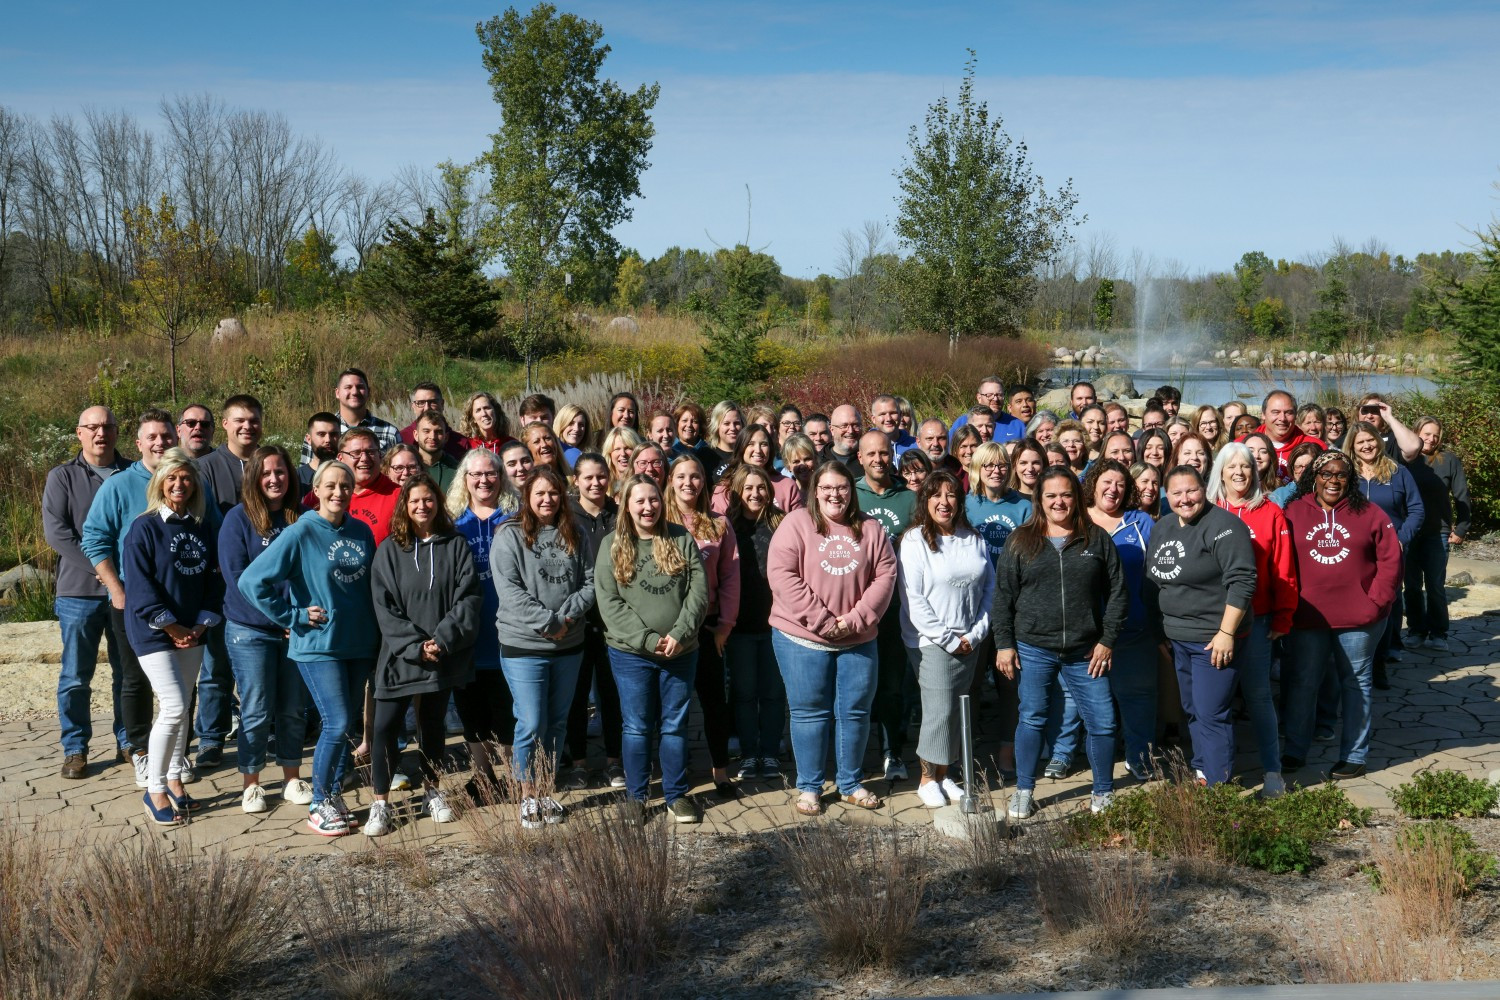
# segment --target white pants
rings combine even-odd
[[[180,779],[186,765],[185,754],[191,722],[189,705],[202,661],[203,647],[199,645],[189,648],[149,653],[139,657],[140,667],[148,678],[159,707],[149,738],[149,792],[166,793],[168,781]]]

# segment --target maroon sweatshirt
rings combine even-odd
[[[1296,557],[1301,596],[1293,618],[1293,628],[1349,628],[1366,626],[1386,616],[1394,602],[1402,573],[1401,549],[1389,517],[1373,502],[1356,514],[1345,497],[1332,510],[1323,508],[1312,496],[1302,496],[1289,503],[1285,511]]]

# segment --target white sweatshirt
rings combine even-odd
[[[938,537],[938,551],[932,551],[917,528],[907,531],[899,550],[898,586],[901,597],[900,627],[904,644],[913,650],[921,645],[936,645],[953,654],[965,637],[975,649],[990,632],[989,610],[992,602],[995,576],[984,539],[973,531]]]

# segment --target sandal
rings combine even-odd
[[[856,792],[842,797],[844,802],[868,810],[880,809],[883,804],[880,798],[866,788],[860,787]]]
[[[795,802],[795,809],[802,816],[819,816],[821,812],[821,801],[819,797],[811,793],[802,793]]]

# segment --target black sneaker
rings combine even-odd
[[[195,758],[195,766],[201,769],[212,769],[221,765],[223,761],[223,752],[221,747],[216,746],[201,747]]]
[[[1335,764],[1329,773],[1330,779],[1338,780],[1358,778],[1366,774],[1366,765],[1362,763],[1353,763],[1341,761]]]
[[[703,816],[701,808],[689,797],[683,796],[669,804],[668,811],[675,822],[683,824],[694,824],[701,823]]]

